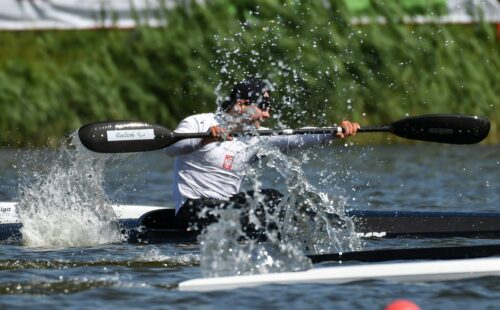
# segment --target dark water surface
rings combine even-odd
[[[117,243],[81,248],[34,248],[18,245],[0,244],[0,308],[18,308],[35,305],[39,308],[122,308],[151,309],[180,308],[220,308],[224,307],[253,308],[283,307],[333,309],[381,309],[394,298],[410,298],[424,309],[452,309],[457,308],[498,309],[500,300],[500,278],[486,278],[446,282],[401,284],[384,281],[368,281],[343,285],[276,285],[208,293],[190,293],[177,291],[176,285],[183,280],[200,277],[198,245],[192,244],[171,244],[137,245]],[[303,168],[309,181],[324,193],[348,198],[348,207],[370,210],[384,210],[500,212],[500,146],[449,146],[433,144],[418,144],[409,146],[335,147],[292,155],[304,160]],[[155,205],[171,204],[171,171],[172,161],[159,151],[138,155],[120,155],[108,161],[104,186],[110,198],[117,203]],[[0,151],[0,201],[17,200],[19,186],[43,158],[49,158],[56,152],[5,151]],[[457,239],[364,239],[364,248],[432,246],[491,243],[496,240]],[[264,185],[269,184],[279,188],[279,178],[270,171],[263,180]]]

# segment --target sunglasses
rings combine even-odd
[[[245,100],[245,104],[250,105],[254,105],[258,107],[260,109],[264,111],[270,109],[271,105],[271,101],[270,97],[262,97],[260,101],[258,103],[250,100]]]

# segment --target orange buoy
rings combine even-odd
[[[411,301],[403,299],[399,299],[392,302],[385,307],[384,310],[421,310],[421,308],[416,304]]]

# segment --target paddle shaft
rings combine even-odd
[[[318,134],[334,134],[338,133],[345,132],[345,129],[339,126],[337,127],[319,127],[311,128],[295,129],[273,130],[260,130],[252,132],[238,132],[240,131],[231,132],[230,136],[249,136],[253,135],[264,136],[287,135],[295,135]],[[178,141],[183,139],[206,138],[211,137],[211,132],[197,133],[178,133],[172,132],[171,137],[172,139],[176,139]],[[362,127],[357,130],[358,133],[375,132],[391,132],[391,126],[380,126],[376,127],[374,126],[372,127]]]

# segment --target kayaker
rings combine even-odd
[[[227,98],[220,106],[219,113],[209,113],[193,115],[183,119],[174,131],[178,133],[199,132],[211,132],[211,138],[182,140],[165,149],[166,154],[175,157],[173,187],[176,211],[176,221],[179,227],[200,230],[210,223],[216,221],[216,217],[208,212],[200,212],[205,208],[225,208],[230,205],[239,208],[248,208],[247,198],[256,196],[253,191],[240,192],[240,187],[247,168],[256,157],[259,145],[266,143],[285,152],[295,149],[327,143],[335,137],[330,134],[267,136],[261,137],[254,135],[231,137],[229,132],[241,130],[257,131],[261,127],[261,123],[271,117],[271,84],[261,79],[250,78],[238,83]],[[272,210],[282,196],[276,189],[263,189],[259,192],[261,199],[260,210],[253,211],[262,214],[263,204]],[[355,134],[360,125],[344,120],[339,125],[345,129],[344,133],[337,134],[337,138],[344,138]]]

